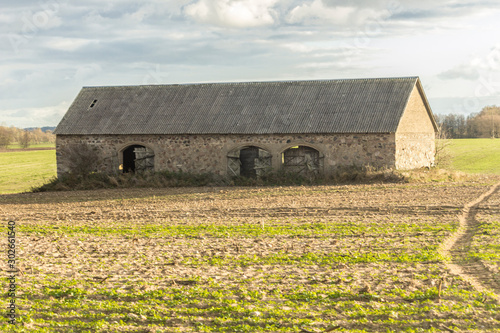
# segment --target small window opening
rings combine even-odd
[[[93,108],[97,102],[97,100],[93,100],[93,101],[90,106],[89,108]]]

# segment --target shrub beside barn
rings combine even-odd
[[[418,77],[398,78],[270,82],[228,83],[103,87],[83,87],[56,129],[57,163],[58,176],[72,171],[68,148],[84,144],[97,153],[96,171],[111,173],[169,170],[196,173],[213,173],[219,175],[257,177],[273,169],[304,174],[333,172],[339,166],[366,166],[408,169],[432,166],[434,162],[436,124]]]

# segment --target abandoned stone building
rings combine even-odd
[[[57,161],[58,176],[71,171],[67,147],[83,143],[96,151],[99,157],[96,170],[109,173],[169,170],[196,173],[214,173],[219,175],[257,177],[271,170],[300,173],[328,173],[340,166],[366,166],[408,169],[431,166],[434,161],[436,124],[418,77],[395,78],[303,81],[193,84],[101,87],[83,87],[56,129]]]

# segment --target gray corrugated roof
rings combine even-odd
[[[402,78],[269,82],[191,84],[169,85],[101,87],[84,87],[79,94],[55,130],[58,135],[72,134],[78,135],[93,134],[286,134],[309,133],[392,133],[396,131],[413,88],[419,81],[418,77]],[[94,100],[98,101],[90,108]]]

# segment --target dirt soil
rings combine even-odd
[[[70,332],[75,320],[85,327],[95,321],[92,331],[163,332],[217,331],[281,331],[285,332],[366,331],[479,331],[483,332],[500,330],[497,284],[483,282],[498,275],[498,266],[464,268],[465,255],[457,252],[459,245],[467,246],[464,232],[470,239],[474,237],[474,215],[468,207],[478,207],[498,220],[499,191],[494,190],[478,202],[470,204],[492,189],[492,183],[417,184],[255,188],[134,189],[0,195],[0,220],[17,222],[19,312],[25,329]],[[446,255],[462,270],[454,270],[446,260]],[[477,276],[478,285],[467,280],[466,275]],[[5,248],[7,242],[4,236],[0,244]],[[70,306],[76,301],[78,311]]]
[[[485,207],[491,212],[491,208],[488,204],[490,197],[492,202],[499,199],[494,195],[499,190],[500,184],[496,184],[476,199],[466,204],[459,219],[460,223],[459,229],[449,240],[444,242],[444,251],[453,258],[448,264],[450,271],[461,276],[466,280],[473,285],[475,289],[480,291],[493,290],[493,297],[500,302],[500,279],[498,278],[500,266],[500,262],[490,264],[481,260],[469,260],[468,256],[473,241],[480,233],[478,227],[482,224],[476,217],[478,210]],[[498,203],[494,206],[498,206]]]

